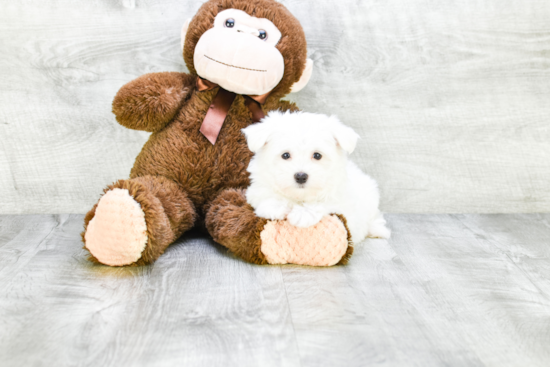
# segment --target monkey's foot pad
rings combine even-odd
[[[139,203],[129,194],[128,190],[117,188],[107,192],[100,200],[93,219],[89,222],[85,236],[85,246],[98,261],[104,264],[112,266],[121,266],[130,264],[138,260],[146,246],[148,239],[145,216]]]
[[[294,227],[285,220],[281,221],[268,221],[261,233],[262,246],[261,244],[261,250],[270,264],[292,264],[316,266],[331,266],[337,264],[346,253],[348,246],[348,233],[346,227],[336,215],[330,215],[324,217],[320,222],[313,226],[306,228],[302,228]]]

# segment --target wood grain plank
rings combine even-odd
[[[5,250],[7,246],[16,247],[27,255],[26,262],[16,269],[2,269],[12,273],[12,278],[0,277],[0,354],[3,366],[35,365],[40,366],[98,365],[167,366],[171,365],[222,366],[293,366],[299,364],[294,335],[279,267],[254,266],[233,258],[222,248],[196,234],[188,236],[173,246],[151,267],[111,268],[87,262],[78,237],[83,219],[81,215],[63,215],[58,217],[42,216],[41,220],[31,216],[13,217],[0,216],[2,238],[5,244],[0,243],[0,258],[8,264],[11,254]],[[43,232],[52,226],[56,229],[44,239]],[[27,246],[40,248],[30,256]]]
[[[526,235],[522,226],[514,225],[518,217],[502,215],[495,221],[484,216],[418,215],[389,215],[388,219],[393,231],[392,240],[369,240],[357,245],[349,266],[326,269],[311,269],[289,266],[282,269],[303,366],[415,365],[419,366],[461,365],[484,366],[546,366],[550,360],[547,346],[550,342],[550,297],[540,289],[549,285],[548,278],[539,277],[539,286],[504,253],[503,247],[514,248],[508,244],[492,239],[492,228],[479,227],[474,231],[465,225],[464,221],[489,222],[518,239]],[[547,249],[539,245],[540,257],[530,274],[546,273],[549,261]],[[541,237],[550,238],[550,227],[540,220],[532,220],[531,225]]]
[[[99,196],[103,187],[117,179],[127,177],[134,160],[147,138],[147,133],[132,131],[117,125],[111,112],[111,102],[117,90],[125,83],[144,73],[168,70],[183,71],[183,64],[179,47],[179,30],[183,21],[198,8],[199,4],[173,1],[162,4],[140,4],[133,10],[125,7],[122,1],[93,1],[80,4],[68,1],[55,1],[41,2],[33,1],[19,4],[0,4],[0,39],[5,57],[0,60],[0,148],[1,188],[4,193],[0,209],[2,213],[26,213],[25,206],[33,207],[32,212],[85,212]],[[170,6],[172,11],[167,12],[165,6]]]
[[[480,366],[546,366],[550,360],[550,299],[549,260],[550,216],[546,214],[514,215],[413,215],[396,214],[387,216],[394,233],[391,240],[368,240],[356,245],[354,256],[346,267],[316,268],[293,266],[255,266],[231,257],[225,250],[194,232],[174,244],[152,267],[112,268],[88,263],[78,237],[82,224],[82,215],[0,216],[0,356],[3,366],[127,365],[254,366],[332,366],[397,365],[424,366],[457,365]]]
[[[550,261],[550,238],[549,234],[550,224],[550,215],[541,213],[516,215],[503,220],[504,216],[499,214],[478,216],[471,215],[467,216],[461,215],[454,216],[481,238],[487,238],[514,263],[543,295],[550,299]]]
[[[5,286],[14,278],[19,270],[24,268],[33,257],[45,248],[47,241],[61,224],[59,216],[53,215],[46,216],[42,215],[27,216],[0,217],[0,282]]]
[[[310,86],[290,98],[307,111],[335,114],[358,131],[363,138],[353,158],[381,184],[383,210],[390,212],[550,212],[550,155],[548,119],[550,112],[550,55],[548,51],[550,3],[543,0],[510,1],[466,0],[437,4],[431,0],[341,1],[337,7],[329,0],[311,1],[282,1],[301,22],[307,35],[309,53],[316,63]],[[203,1],[95,0],[83,3],[66,0],[33,1],[0,3],[0,40],[3,56],[0,60],[0,190],[3,194],[0,213],[85,213],[97,199],[103,187],[117,179],[127,177],[134,160],[149,134],[128,130],[116,124],[110,105],[115,92],[125,83],[145,73],[157,71],[185,71],[179,46],[179,33],[182,23],[194,14]]]
[[[549,136],[547,99],[550,91],[547,47],[550,31],[546,23],[550,9],[539,1],[497,3],[492,1],[462,1],[444,5],[422,0],[404,1],[348,2],[345,7],[311,6],[296,1],[294,12],[320,21],[306,23],[309,47],[317,67],[313,76],[314,92],[295,94],[295,100],[307,110],[336,114],[358,131],[363,138],[354,155],[362,167],[379,181],[382,193],[382,207],[389,212],[518,212],[550,210],[549,191],[544,188],[550,177],[550,149],[545,142]]]

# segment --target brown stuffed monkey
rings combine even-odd
[[[193,19],[184,26],[182,32],[183,54],[189,73],[169,72],[146,74],[123,86],[114,98],[113,111],[119,123],[128,128],[153,132],[138,156],[127,180],[120,180],[107,187],[97,204],[87,213],[82,237],[91,260],[112,266],[141,265],[153,262],[184,232],[194,227],[205,228],[214,240],[245,260],[257,264],[273,264],[290,263],[310,265],[332,265],[345,262],[353,252],[344,217],[334,215],[326,217],[315,226],[308,228],[294,228],[285,221],[271,221],[256,216],[252,207],[246,202],[245,191],[250,182],[246,168],[252,155],[240,130],[260,120],[270,110],[297,111],[296,105],[280,98],[305,87],[311,75],[313,62],[307,58],[305,35],[300,24],[282,4],[272,0],[210,0],[203,5]]]

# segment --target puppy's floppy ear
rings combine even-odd
[[[254,153],[258,151],[266,144],[269,137],[271,133],[271,129],[268,123],[264,122],[260,122],[249,126],[241,130],[244,134],[246,138],[249,149]]]
[[[348,154],[352,153],[356,147],[357,141],[360,137],[353,129],[341,123],[335,116],[331,116],[330,118],[332,125],[332,131],[336,141]]]

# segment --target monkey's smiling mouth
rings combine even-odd
[[[251,71],[262,72],[267,72],[267,70],[263,70],[253,69],[237,66],[231,65],[214,59],[206,55],[203,56],[207,58],[209,58],[208,59],[223,65],[235,68]]]

